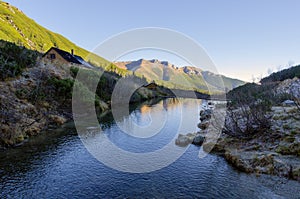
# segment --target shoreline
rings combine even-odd
[[[300,182],[300,158],[296,156],[290,155],[284,155],[271,151],[258,151],[251,147],[240,147],[241,143],[239,139],[229,138],[224,137],[220,139],[211,152],[213,154],[223,157],[231,166],[240,171],[246,173],[259,175],[264,174],[277,176],[282,177]]]
[[[248,173],[275,175],[295,180],[300,182],[300,145],[299,141],[300,137],[300,125],[297,117],[290,113],[295,113],[297,107],[286,107],[283,106],[279,107],[273,107],[271,111],[272,117],[270,130],[257,133],[247,138],[235,137],[223,133],[214,147],[212,152],[216,153],[224,157],[229,164],[241,171]],[[204,151],[206,146],[204,144]]]

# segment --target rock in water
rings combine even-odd
[[[198,124],[198,126],[201,130],[205,130],[209,127],[210,123],[210,122],[211,121],[208,120],[204,121]]]
[[[195,135],[191,133],[190,133],[186,135],[179,134],[178,138],[175,140],[175,144],[179,146],[184,147],[192,143],[195,137]]]
[[[200,113],[200,120],[203,121],[211,119],[212,115],[212,110],[208,109],[204,110],[201,110]]]
[[[200,147],[203,143],[205,139],[203,136],[199,135],[197,135],[193,140],[193,142],[191,142],[195,145],[199,145]]]

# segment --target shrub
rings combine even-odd
[[[54,86],[57,92],[57,94],[65,99],[71,99],[72,95],[72,91],[74,83],[74,80],[72,79],[63,79],[51,78],[48,80],[48,84],[50,84]]]
[[[71,75],[73,78],[77,78],[76,77],[78,73],[79,69],[78,67],[73,67],[73,65],[70,69]]]
[[[76,99],[76,103],[80,103],[77,105],[80,105],[81,103],[86,104],[95,103],[96,106],[99,106],[100,104],[99,97],[89,90],[85,85],[80,82],[76,81],[74,85],[74,89],[76,93],[76,95],[74,96]]]
[[[4,80],[11,77],[15,77],[21,74],[26,67],[31,67],[35,66],[38,55],[37,51],[32,51],[25,48],[26,47],[21,47],[9,42],[0,41],[1,45],[0,46],[0,80]]]
[[[242,86],[237,88],[233,90],[228,93],[228,97],[230,100],[228,104],[228,109],[225,124],[224,132],[231,135],[239,137],[248,137],[253,135],[259,132],[263,132],[269,129],[271,124],[271,118],[268,113],[275,102],[276,98],[272,89],[274,85],[258,85],[253,83]]]

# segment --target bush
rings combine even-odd
[[[36,86],[29,90],[30,89],[23,88],[16,90],[15,95],[20,99],[26,99],[33,103],[34,104],[39,101],[42,100],[46,99],[47,95],[44,91],[45,90],[41,89],[37,86]]]
[[[96,106],[99,106],[100,102],[99,101],[99,97],[89,90],[89,88],[81,82],[75,82],[75,80],[71,79],[62,79],[52,78],[48,80],[48,84],[49,84],[55,87],[56,91],[56,95],[61,97],[64,99],[72,99],[73,95],[73,89],[75,90],[77,95],[74,97],[79,100],[78,102],[87,104],[90,103],[95,103]]]
[[[228,103],[228,109],[226,117],[224,132],[228,134],[239,137],[248,137],[253,135],[256,133],[265,131],[269,129],[271,124],[270,117],[268,113],[271,109],[272,105],[276,104],[277,97],[273,91],[273,85],[258,85],[253,83],[242,86],[237,88],[233,90],[228,93],[228,97],[230,100]]]
[[[72,97],[72,91],[74,84],[74,80],[72,79],[63,79],[51,78],[48,80],[48,84],[50,84],[54,86],[57,92],[57,94],[65,99],[71,99]]]
[[[89,104],[93,103],[97,106],[101,105],[100,104],[99,97],[89,90],[85,85],[80,82],[76,82],[74,85],[74,89],[76,93],[76,95],[74,96],[76,99],[76,103],[80,103],[78,105],[82,104],[81,103],[85,104]]]
[[[37,51],[32,51],[25,48],[26,47],[21,47],[9,42],[0,41],[0,80],[4,80],[11,77],[15,77],[21,74],[26,67],[31,67],[35,66],[38,55]]]
[[[73,65],[70,69],[71,75],[73,78],[77,78],[76,77],[78,73],[79,69],[78,67],[73,67]]]

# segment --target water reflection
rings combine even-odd
[[[90,155],[78,137],[75,129],[62,130],[64,131],[49,132],[34,138],[21,147],[0,152],[0,198],[128,198],[216,198],[299,198],[300,187],[298,182],[272,176],[264,176],[258,177],[235,171],[221,156],[209,155],[202,159],[198,159],[199,148],[194,146],[189,147],[177,161],[165,168],[154,172],[142,174],[133,174],[114,170],[105,166]],[[174,132],[178,127],[179,121],[170,121],[164,130],[164,135],[154,136],[149,143],[137,138],[132,137],[117,130],[116,124],[108,115],[101,119],[104,131],[95,133],[94,138],[89,141],[101,142],[101,137],[106,136],[116,145],[129,151],[138,152],[149,152],[160,148],[170,141]],[[177,107],[181,107],[183,112],[192,114],[199,108],[201,101],[193,102],[179,100]],[[167,105],[168,110],[174,110],[175,116],[177,108],[172,108],[171,102]],[[160,109],[166,111],[164,102],[160,102]],[[147,104],[150,108],[156,104]],[[134,117],[134,109],[130,112]],[[135,117],[142,117],[142,113]],[[111,124],[105,126],[106,121]],[[196,126],[198,121],[191,125]],[[133,147],[134,143],[140,143]],[[112,154],[107,152],[108,156]]]
[[[187,148],[179,147],[175,145],[175,141],[179,133],[186,134],[196,131],[199,112],[198,108],[201,101],[197,100],[188,100],[166,99],[154,104],[145,103],[139,106],[127,116],[118,117],[114,124],[108,129],[103,129],[97,133],[81,136],[83,142],[91,154],[107,166],[122,171],[138,173],[143,172],[148,172],[158,170],[171,164],[183,154]]]

